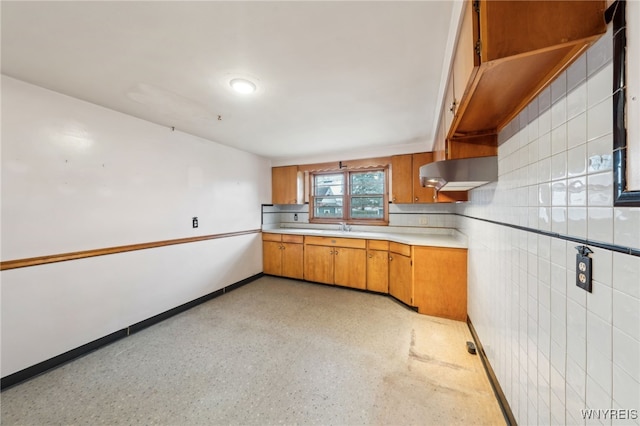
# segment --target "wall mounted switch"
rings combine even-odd
[[[592,258],[589,257],[589,253],[594,253],[586,246],[577,246],[578,253],[576,256],[576,285],[588,292],[592,292]]]
[[[296,212],[294,215],[294,221],[298,221],[298,215]]]

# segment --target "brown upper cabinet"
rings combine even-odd
[[[467,193],[464,191],[459,191],[447,192],[443,191],[436,194],[433,188],[426,187],[422,187],[420,183],[419,171],[420,167],[435,160],[433,151],[421,153],[397,155],[391,157],[391,201],[396,204],[410,204],[423,203],[446,202],[467,201]]]
[[[422,153],[397,155],[391,157],[391,163],[392,183],[391,187],[392,195],[391,202],[400,204],[423,203],[431,203],[436,202],[433,188],[420,187],[419,170],[422,165],[429,163],[433,161],[433,152]]]
[[[303,204],[303,180],[302,173],[298,170],[298,166],[272,167],[272,204]]]
[[[605,1],[534,1],[479,0],[466,2],[441,115],[440,129],[436,143],[436,160],[492,155],[496,155],[497,133],[516,116],[548,85],[607,30],[604,19]]]

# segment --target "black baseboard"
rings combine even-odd
[[[158,323],[173,316],[249,283],[263,276],[263,273],[259,273],[201,297],[139,322],[123,329],[117,331],[59,355],[4,377],[0,381],[0,390],[4,390],[72,361],[89,353],[150,326]]]
[[[474,340],[477,351],[481,359],[486,372],[493,389],[495,395],[498,401],[507,425],[510,426],[517,426],[517,422],[496,376],[493,370],[471,321],[469,317],[467,317],[467,323]]]

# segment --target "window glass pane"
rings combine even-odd
[[[314,176],[314,217],[319,218],[343,218],[343,205],[345,188],[345,183],[344,174],[322,174]]]
[[[363,172],[351,173],[351,194],[353,195],[384,194],[384,171],[371,171],[369,172]]]
[[[383,196],[370,196],[368,197],[351,197],[351,219],[384,219],[384,211]]]
[[[314,180],[314,195],[317,197],[329,196],[344,195],[344,174],[323,174],[319,175],[315,175]]]
[[[343,214],[343,197],[329,196],[331,197],[316,197],[314,200],[314,217],[319,218],[342,218]]]

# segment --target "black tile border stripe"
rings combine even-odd
[[[389,212],[389,215],[440,215],[452,215],[456,213],[446,212]]]
[[[488,359],[470,318],[467,315],[467,324],[476,346],[476,350],[480,357],[486,373],[502,411],[505,421],[508,426],[516,426],[517,422],[492,367]]]
[[[265,275],[261,272],[208,294],[149,318],[107,335],[71,350],[2,378],[0,381],[0,390],[4,390],[52,370],[114,342],[135,333],[194,307],[245,285]]]
[[[612,244],[580,238],[542,230],[506,223],[467,215],[458,213],[451,213],[454,215],[485,222],[497,225],[504,226],[523,231],[560,239],[607,250],[640,257],[640,249]]]

